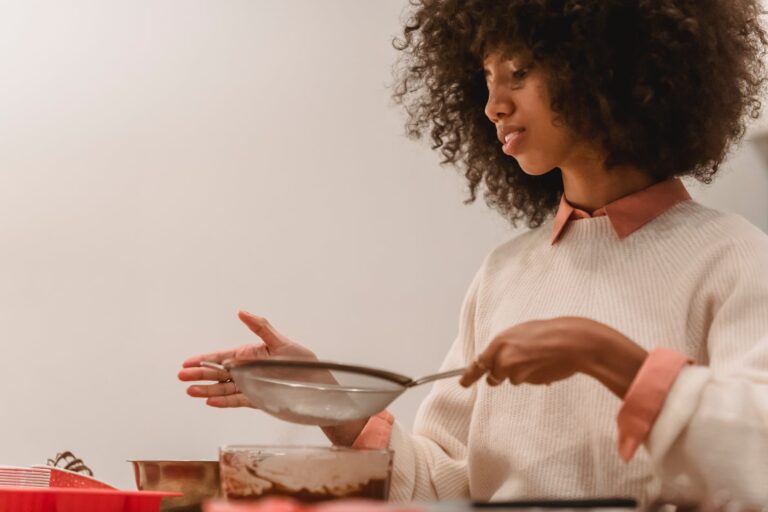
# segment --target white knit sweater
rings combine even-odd
[[[548,386],[506,384],[492,389],[483,380],[468,390],[453,380],[438,382],[419,410],[413,435],[394,425],[390,442],[395,458],[391,498],[397,500],[472,499],[491,500],[526,498],[634,496],[646,504],[658,498],[673,502],[688,498],[697,500],[722,488],[750,503],[768,503],[768,237],[743,219],[688,201],[680,203],[625,239],[619,241],[607,216],[572,222],[558,244],[550,244],[551,221],[498,247],[488,256],[470,286],[462,308],[458,335],[441,367],[446,370],[466,366],[498,331],[520,322],[563,316],[580,316],[594,319],[617,329],[647,349],[663,346],[684,353],[698,363],[681,371],[645,444],[628,464],[621,461],[617,449],[616,416],[622,402],[598,382],[582,374]]]

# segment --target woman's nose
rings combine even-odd
[[[489,90],[488,99],[485,108],[485,113],[489,120],[494,124],[510,115],[514,112],[514,104],[507,98],[502,97],[496,87],[489,86]]]

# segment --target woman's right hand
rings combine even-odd
[[[249,361],[268,358],[277,356],[313,360],[317,359],[314,353],[301,345],[292,341],[274,329],[266,319],[241,310],[238,315],[242,322],[261,339],[262,343],[243,345],[233,349],[193,356],[183,362],[183,369],[177,374],[180,380],[186,382],[208,381],[213,383],[190,385],[186,392],[191,396],[206,399],[206,405],[223,408],[234,407],[254,407],[252,403],[240,392],[232,382],[224,382],[230,378],[227,372],[199,366],[202,361],[221,363],[226,360]]]

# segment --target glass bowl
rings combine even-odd
[[[357,498],[379,500],[386,500],[388,496],[392,469],[392,451],[386,449],[378,450],[356,449],[337,447],[241,445],[240,445],[221,446],[219,463],[221,484],[221,497],[230,500],[251,500],[269,496],[282,496],[305,502],[316,502],[344,498]]]

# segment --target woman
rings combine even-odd
[[[739,217],[715,211],[692,201],[678,178],[686,175],[709,183],[730,147],[743,136],[745,116],[756,116],[764,76],[759,60],[767,45],[756,0],[420,0],[415,5],[397,48],[405,53],[395,97],[410,112],[409,132],[416,137],[428,132],[447,163],[459,165],[469,183],[472,201],[482,187],[487,202],[513,223],[524,220],[533,229],[500,246],[488,256],[472,282],[462,308],[458,334],[442,368],[468,367],[460,382],[440,381],[420,408],[413,434],[403,431],[388,413],[325,431],[333,443],[361,447],[390,447],[396,451],[392,498],[403,500],[472,498],[486,500],[546,497],[635,496],[643,502],[697,502],[722,490],[747,503],[768,504],[768,237]],[[187,359],[179,376],[184,381],[221,379],[220,373],[199,367],[200,360],[247,359],[283,355],[311,357],[311,352],[281,335],[264,319],[242,312],[240,317],[264,343]],[[188,392],[217,407],[248,406],[248,401],[229,383],[192,385]]]

